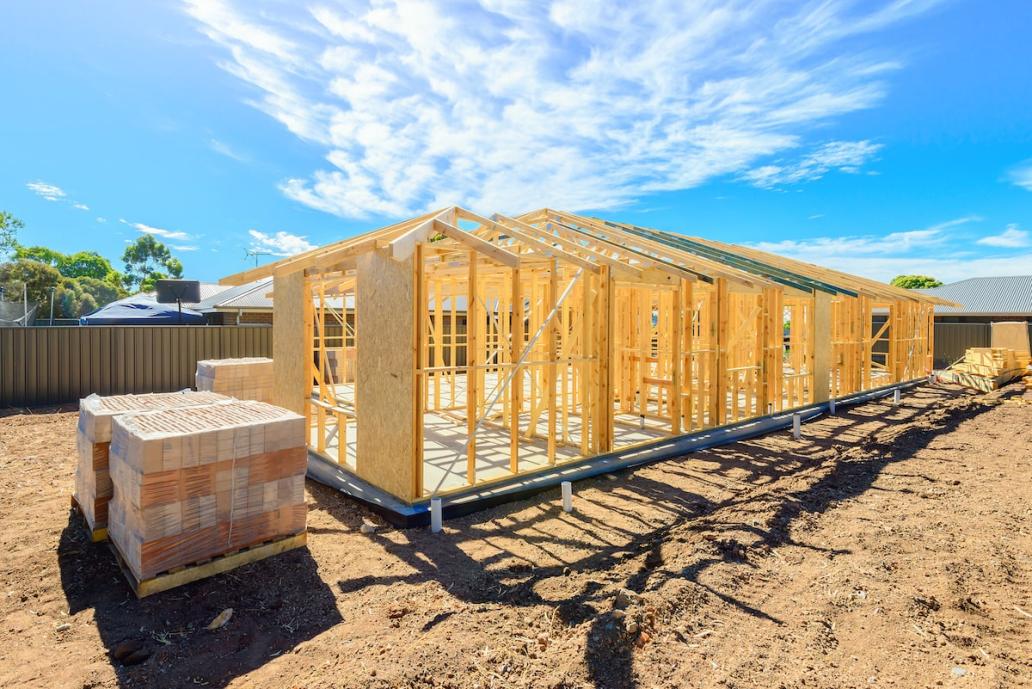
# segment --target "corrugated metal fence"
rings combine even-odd
[[[272,329],[266,326],[84,326],[65,327],[0,328],[0,407],[41,405],[74,401],[95,392],[102,395],[173,391],[193,386],[196,362],[201,359],[272,355]]]
[[[934,327],[934,368],[943,369],[961,359],[968,348],[975,347],[991,347],[991,325],[987,323],[936,323]]]

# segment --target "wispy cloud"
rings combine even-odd
[[[240,162],[249,162],[249,156],[245,155],[226,143],[218,139],[212,138],[209,143],[209,147],[215,152],[221,155]]]
[[[1028,160],[1016,166],[1009,171],[1007,177],[1011,183],[1027,190],[1032,191],[1032,160]]]
[[[72,204],[74,208],[84,211],[89,211],[90,209],[88,205],[81,203],[76,202]]]
[[[615,207],[651,192],[689,188],[715,178],[762,168],[765,160],[814,145],[807,133],[833,117],[877,105],[886,94],[885,75],[901,66],[894,58],[865,52],[847,39],[895,25],[935,5],[934,0],[887,0],[877,5],[836,1],[800,4],[736,0],[713,4],[674,2],[600,3],[593,0],[559,0],[545,4],[488,0],[460,5],[443,2],[316,4],[305,17],[289,16],[288,5],[220,0],[186,0],[185,6],[206,36],[226,50],[220,67],[254,87],[251,103],[301,138],[323,149],[328,165],[284,180],[280,187],[287,196],[309,206],[342,216],[405,215],[450,202],[509,213],[549,204],[576,209]],[[825,143],[793,163],[769,163],[780,170],[752,179],[812,179],[830,171],[858,168],[880,145],[863,140]]]
[[[277,256],[288,256],[314,249],[316,246],[307,241],[306,237],[292,234],[284,231],[279,231],[273,234],[268,234],[252,229],[248,231],[252,239],[251,249]]]
[[[919,249],[928,249],[949,239],[945,230],[981,220],[976,216],[966,216],[923,228],[885,234],[846,235],[834,237],[815,237],[811,239],[787,239],[780,241],[763,241],[753,244],[756,249],[792,257],[815,263],[821,263],[829,256],[855,256],[904,254]]]
[[[756,243],[756,248],[884,281],[900,274],[928,274],[945,281],[959,280],[973,275],[988,276],[1032,273],[1032,253],[978,256],[970,250],[970,230],[958,229],[983,220],[979,216],[971,215],[953,219],[926,227],[883,234],[857,235]],[[1012,244],[978,242],[999,248],[1019,248],[1029,245],[1012,243],[1022,238],[1005,232],[996,237],[1007,237]]]
[[[169,248],[182,252],[188,252],[197,251],[199,247],[194,245],[176,245],[172,244]]]
[[[58,186],[40,181],[26,183],[27,188],[48,201],[57,201],[66,197],[66,192]]]
[[[119,222],[135,229],[140,232],[157,236],[165,239],[185,241],[195,238],[188,233],[182,231],[160,228],[137,222],[131,222],[120,218]]]
[[[1021,248],[1030,246],[1030,232],[1019,229],[1016,224],[1010,224],[1003,232],[997,235],[986,236],[976,241],[979,244],[993,247],[1008,248]]]
[[[742,174],[743,179],[761,188],[772,188],[820,179],[832,170],[854,174],[881,149],[882,145],[863,140],[861,141],[836,141],[825,144],[795,161],[764,165],[749,170]]]

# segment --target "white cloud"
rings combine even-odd
[[[130,222],[124,219],[120,219],[119,222],[129,226],[142,233],[151,234],[166,239],[183,241],[193,239],[193,236],[183,231],[171,230],[156,227],[137,222]]]
[[[170,245],[170,248],[182,252],[188,252],[197,251],[199,247],[192,245]]]
[[[1010,224],[1003,232],[997,235],[987,236],[977,240],[978,244],[995,247],[1004,248],[1022,248],[1030,245],[1030,239],[1029,232],[1024,230],[1020,230],[1016,224]]]
[[[60,187],[40,181],[26,183],[27,188],[48,201],[57,201],[66,197],[66,193]]]
[[[881,149],[882,145],[864,140],[860,141],[836,141],[825,144],[794,162],[764,165],[749,170],[742,174],[742,178],[761,188],[772,188],[778,186],[817,180],[832,170],[854,174]]]
[[[185,6],[204,34],[226,51],[219,66],[255,88],[249,102],[325,153],[327,166],[283,180],[280,191],[305,205],[342,216],[405,215],[453,202],[491,211],[515,212],[547,205],[576,209],[615,207],[650,192],[690,188],[719,176],[753,172],[752,181],[813,179],[831,170],[855,171],[880,148],[868,140],[825,143],[793,163],[763,162],[808,144],[808,132],[837,116],[879,104],[885,93],[884,75],[900,67],[891,57],[866,52],[843,40],[888,27],[926,10],[935,0],[891,0],[881,4],[833,2],[798,4],[739,0],[707,4],[664,0],[642,3],[600,3],[594,0],[557,0],[550,4],[487,0],[471,3],[380,1],[315,5],[306,16],[289,15],[291,4],[188,0]]]
[[[76,202],[72,204],[74,208],[85,211],[89,211],[90,210],[88,205],[81,203]]]
[[[954,229],[980,221],[980,217],[971,215],[950,220],[927,227],[878,235],[858,235],[758,243],[751,245],[762,250],[887,282],[898,274],[926,274],[948,282],[976,276],[1032,274],[1032,253],[1001,256],[979,256],[973,253],[965,235],[956,233]]]
[[[803,240],[784,240],[776,242],[760,242],[753,245],[759,249],[788,256],[815,263],[824,263],[826,258],[839,256],[846,257],[899,254],[943,244],[952,238],[945,230],[980,220],[979,216],[964,216],[924,228],[894,232],[883,235],[846,235],[834,237],[821,237]]]
[[[284,231],[279,231],[273,234],[268,234],[252,229],[248,231],[253,240],[250,248],[276,256],[289,256],[316,248],[313,244],[307,241],[306,237],[292,234]]]
[[[224,156],[240,162],[249,162],[249,157],[242,153],[236,150],[228,144],[220,140],[212,138],[209,143],[210,148],[217,153]]]
[[[96,222],[101,223],[106,223],[107,221],[108,220],[104,217],[99,217],[99,215],[96,219]]]
[[[1009,180],[1015,185],[1030,191],[1032,191],[1032,161],[1026,161],[1011,169],[1008,174]]]

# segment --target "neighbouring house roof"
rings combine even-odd
[[[234,287],[227,287],[223,285],[218,285],[219,290],[191,307],[203,313],[208,313],[223,310],[272,310],[273,301],[270,295],[272,288],[272,278],[265,278]]]
[[[937,305],[934,312],[938,315],[1020,316],[1032,316],[1032,276],[987,277],[972,278],[934,288],[918,290],[925,294],[946,299],[961,305],[957,307]]]

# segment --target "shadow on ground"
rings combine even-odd
[[[304,547],[211,578],[137,600],[123,577],[107,544],[89,542],[81,516],[72,510],[56,549],[61,580],[71,615],[92,608],[97,630],[122,687],[177,687],[192,686],[221,687],[341,622],[332,590],[320,579],[317,564]],[[205,628],[226,607],[234,610],[232,623],[214,632]]]
[[[626,632],[613,605],[614,593],[623,588],[636,592],[654,591],[673,579],[691,583],[761,622],[780,625],[781,620],[741,600],[734,585],[721,590],[699,579],[714,565],[725,564],[748,571],[754,557],[786,544],[800,545],[790,536],[795,522],[866,492],[887,465],[906,460],[937,436],[987,408],[979,405],[948,403],[964,393],[920,388],[908,394],[904,406],[894,407],[883,401],[840,410],[840,414],[806,426],[802,441],[786,443],[783,432],[773,447],[769,435],[662,463],[662,472],[642,470],[621,474],[615,483],[599,479],[579,485],[577,500],[590,500],[581,491],[593,484],[606,492],[605,508],[641,528],[636,531],[597,521],[581,513],[563,514],[557,509],[558,491],[449,522],[446,535],[435,535],[424,529],[408,530],[400,541],[380,535],[372,536],[386,552],[409,567],[413,572],[391,576],[365,576],[337,582],[341,594],[351,594],[371,586],[416,585],[435,580],[455,598],[470,604],[491,604],[517,608],[553,606],[561,624],[574,625],[591,620],[585,659],[588,674],[596,687],[610,689],[635,688],[634,653],[640,638]],[[547,554],[558,545],[589,554],[565,565],[537,567],[530,559],[505,549],[498,542],[517,533],[523,544]],[[537,591],[548,580],[569,575],[571,571],[584,575],[579,591],[560,600],[543,598]],[[351,519],[335,491],[316,485],[312,492],[321,509],[341,520]],[[575,527],[573,537],[540,531],[535,525],[546,514]],[[461,545],[480,540],[502,549],[496,554],[475,560]],[[664,550],[673,541],[694,544],[687,560],[667,561]],[[644,504],[664,515],[665,523],[655,527],[635,513],[634,506]],[[716,500],[704,496],[710,483],[737,486],[730,497]],[[677,474],[698,491],[679,488],[653,478],[662,474]],[[780,490],[764,490],[785,479],[792,482]],[[621,501],[608,499],[619,491]]]

